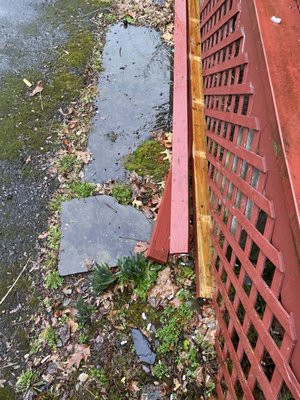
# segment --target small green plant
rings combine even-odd
[[[112,196],[116,199],[118,203],[125,205],[129,205],[131,203],[132,195],[130,186],[126,184],[119,182],[121,183],[115,183],[112,187]]]
[[[48,272],[45,279],[44,286],[48,289],[57,289],[62,286],[63,282],[63,278],[61,277],[57,271],[51,271],[49,272]]]
[[[58,250],[59,248],[61,236],[61,232],[58,226],[51,226],[48,233],[48,245],[50,249],[54,250]]]
[[[95,294],[100,294],[106,289],[113,283],[117,280],[118,277],[112,273],[111,269],[109,267],[106,263],[102,263],[96,265],[92,273],[91,284],[92,287]]]
[[[80,344],[85,344],[88,340],[88,335],[87,335],[82,332],[81,332],[79,336],[78,341]]]
[[[158,353],[165,354],[176,349],[179,341],[182,337],[182,328],[191,320],[193,316],[193,312],[190,308],[188,304],[182,304],[179,308],[167,307],[164,311],[160,319],[161,324],[162,322],[162,327],[157,330],[156,335],[160,342],[158,349]]]
[[[186,285],[186,283],[190,281],[193,282],[194,282],[195,278],[195,273],[193,268],[186,265],[180,267],[179,271],[176,272],[176,281],[181,285]]]
[[[163,379],[164,377],[168,376],[169,372],[168,367],[160,361],[158,363],[153,366],[152,371],[152,375],[155,377],[159,379]]]
[[[115,15],[111,14],[107,14],[105,17],[107,22],[110,23],[115,23],[117,19]]]
[[[132,281],[137,284],[145,277],[147,269],[149,268],[149,261],[142,255],[138,253],[138,254],[122,258],[118,260],[118,266],[119,270],[118,275],[121,281]]]
[[[37,339],[33,340],[30,344],[30,354],[35,354],[39,351],[41,347],[41,343],[40,339]]]
[[[108,382],[108,380],[104,370],[102,369],[91,368],[89,371],[89,375],[93,378],[95,378],[99,384],[99,385],[104,387],[107,386]]]
[[[90,321],[91,319],[92,314],[94,313],[96,309],[95,308],[92,304],[89,304],[85,303],[83,298],[81,296],[76,305],[77,311],[77,319],[79,323],[84,324]]]
[[[19,377],[16,384],[16,388],[18,392],[28,391],[34,384],[36,381],[38,377],[38,376],[37,372],[31,370],[27,370],[23,372],[22,373]]]
[[[96,185],[92,183],[86,182],[73,182],[69,184],[70,196],[71,197],[82,198],[86,198],[91,196],[95,193]]]
[[[41,337],[44,341],[51,349],[55,350],[57,345],[58,339],[57,333],[56,332],[53,327],[49,326],[51,327],[46,328],[41,334]]]
[[[130,15],[126,15],[123,17],[123,21],[124,21],[129,24],[133,24],[135,23],[135,19],[131,16]]]
[[[207,384],[206,389],[206,396],[209,397],[214,391],[216,386],[214,382],[211,382]]]
[[[47,269],[50,270],[54,269],[56,267],[57,263],[57,256],[55,252],[53,251],[49,251],[46,255],[44,260],[44,264]]]
[[[180,300],[185,301],[190,300],[192,296],[190,291],[186,289],[181,288],[183,289],[181,289],[176,293],[176,297]]]
[[[82,165],[81,161],[77,159],[76,155],[72,154],[65,154],[65,155],[61,157],[58,161],[57,166],[58,173],[61,175],[66,175],[74,170],[79,171]]]

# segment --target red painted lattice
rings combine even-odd
[[[217,351],[220,361],[217,390],[219,399],[300,399],[299,343],[296,336],[300,334],[299,318],[294,318],[300,303],[300,287],[299,264],[283,195],[281,171],[280,167],[281,157],[280,142],[277,138],[276,122],[263,54],[261,47],[253,0],[205,0],[201,7],[201,25],[203,72],[206,113],[210,196],[212,215],[212,240],[214,249],[213,266],[215,272],[217,287],[214,301],[218,318]],[[295,289],[295,278],[299,283],[299,292],[288,293],[289,281]]]

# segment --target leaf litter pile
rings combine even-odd
[[[165,169],[159,178],[133,171],[129,175],[129,184],[110,181],[98,185],[82,182],[82,167],[91,161],[91,154],[85,149],[94,113],[94,102],[97,92],[97,70],[92,59],[86,70],[87,85],[79,100],[75,101],[66,109],[60,109],[62,125],[59,135],[61,144],[49,168],[49,175],[57,176],[60,186],[49,206],[53,212],[49,222],[49,230],[40,234],[40,258],[30,263],[33,285],[39,290],[40,300],[36,314],[26,320],[25,326],[30,342],[30,351],[25,354],[23,367],[16,366],[11,380],[0,373],[0,387],[13,386],[20,399],[144,399],[207,399],[213,397],[217,367],[214,343],[216,326],[212,304],[195,300],[195,283],[193,255],[181,257],[170,257],[168,264],[163,266],[147,261],[145,254],[148,247],[147,243],[137,242],[134,255],[119,260],[116,268],[110,269],[105,265],[96,265],[91,273],[62,279],[57,272],[57,262],[60,239],[59,216],[61,202],[74,198],[80,198],[101,194],[113,195],[121,204],[130,204],[144,212],[148,218],[156,219],[166,178]],[[163,39],[170,46],[173,38],[173,3],[169,0],[162,4],[156,4],[152,1],[127,0],[115,3],[111,20],[151,26],[161,31]],[[172,154],[172,132],[151,132],[152,141],[161,145],[160,163],[170,163]],[[40,95],[43,90],[43,82],[37,82],[30,96]],[[10,366],[9,352],[0,359],[6,366]],[[105,16],[95,17],[95,25],[103,25]],[[102,50],[101,46],[95,49],[94,60],[98,57]],[[8,350],[14,345],[7,340]],[[137,334],[141,345],[134,340]],[[94,260],[90,260],[92,270]]]

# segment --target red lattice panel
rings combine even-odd
[[[215,272],[217,287],[214,300],[218,320],[217,351],[220,361],[217,390],[219,399],[300,399],[299,371],[293,369],[292,358],[297,358],[294,350],[297,342],[296,327],[292,313],[283,305],[282,288],[288,277],[285,273],[287,268],[296,268],[297,262],[287,215],[284,203],[277,159],[279,151],[272,138],[272,108],[264,87],[267,77],[259,42],[259,34],[255,19],[252,0],[205,0],[201,8],[201,25],[203,72],[207,130],[207,153],[209,164],[210,201],[212,213],[212,240],[214,248],[213,267]]]

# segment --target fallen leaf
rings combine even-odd
[[[143,242],[139,241],[140,242],[137,242],[134,248],[134,253],[143,253],[147,251],[149,247],[149,244],[147,242]]]
[[[80,344],[82,345],[76,344],[75,347],[75,351],[73,355],[69,358],[66,368],[69,369],[74,365],[76,365],[77,369],[79,368],[81,361],[87,361],[87,360],[90,355],[90,346],[85,344]]]
[[[88,151],[77,151],[76,153],[79,159],[80,159],[86,164],[88,164],[91,160],[91,153]]]
[[[139,200],[134,199],[132,202],[132,205],[138,209],[143,206],[143,202]]]
[[[38,81],[36,86],[35,88],[30,94],[31,97],[35,96],[37,94],[42,92],[44,88],[43,86],[43,82],[42,81]]]
[[[43,239],[47,238],[48,236],[48,232],[45,232],[41,234],[38,236],[38,239],[42,240]]]
[[[136,381],[131,381],[128,386],[128,389],[130,392],[137,393],[140,389],[138,385],[138,382]]]
[[[157,307],[163,300],[173,298],[178,290],[178,287],[172,282],[171,275],[171,269],[168,267],[158,273],[158,275],[157,284],[151,288],[149,292],[148,299],[154,299],[154,303],[155,303]],[[153,304],[153,300],[152,300],[151,304]]]

